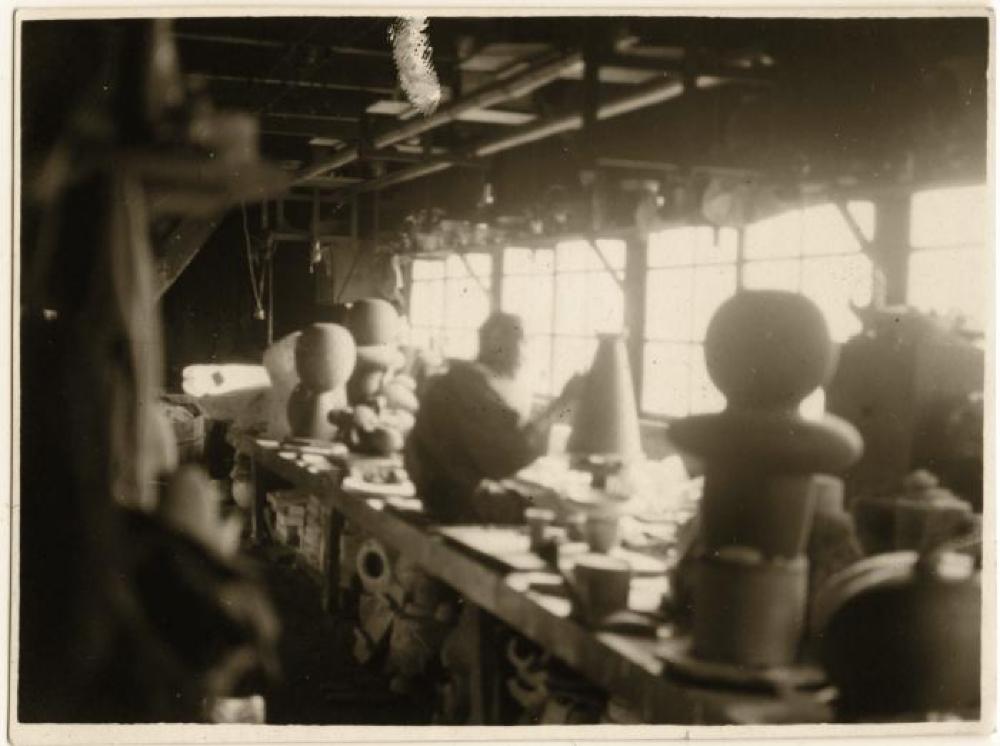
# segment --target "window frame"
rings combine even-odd
[[[549,345],[548,388],[535,396],[540,400],[552,399],[556,339],[591,338],[591,336],[556,332],[557,297],[557,279],[560,274],[584,274],[599,271],[608,272],[608,268],[559,270],[556,245],[568,241],[587,239],[579,233],[517,242],[492,249],[490,310],[495,311],[504,307],[505,285],[508,277],[547,277],[551,285],[551,306],[546,331],[530,335],[545,337]],[[625,242],[624,268],[616,271],[617,279],[622,282],[624,321],[640,419],[649,422],[669,423],[677,417],[644,409],[642,399],[648,343],[669,342],[649,335],[646,318],[648,285],[651,272],[665,267],[649,267],[649,245],[652,232],[641,233],[635,228],[601,233],[595,240],[616,240]],[[885,236],[879,237],[886,203],[877,195],[859,192],[849,196],[819,197],[788,209],[804,209],[830,203],[869,202],[873,206],[872,234],[863,236],[869,240],[856,251],[805,253],[799,248],[794,255],[755,258],[745,255],[748,225],[732,227],[736,232],[736,258],[732,261],[678,264],[676,268],[689,267],[735,266],[736,275],[734,294],[746,289],[746,267],[759,262],[776,261],[794,261],[798,268],[798,286],[801,293],[803,269],[808,262],[861,255],[871,262],[873,302],[881,303],[880,273],[886,268],[884,255],[871,251],[887,240]],[[507,271],[506,249],[547,250],[553,252],[549,272]],[[674,228],[719,228],[704,221],[672,221],[659,224],[656,231]],[[916,192],[951,186],[977,186],[977,184],[964,183],[926,184],[905,190],[906,199],[911,199]],[[916,251],[932,251],[957,247],[914,247],[908,239],[912,216],[907,218],[905,242],[907,260]],[[699,341],[688,340],[685,344],[701,345]],[[408,299],[412,299],[412,284],[408,291]]]

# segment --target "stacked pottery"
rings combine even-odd
[[[296,341],[294,354],[299,383],[290,394],[287,407],[288,421],[293,436],[330,441],[337,437],[338,429],[333,423],[331,415],[346,408],[347,402],[345,386],[353,371],[357,360],[356,346],[350,332],[337,324],[316,323],[303,330]]]
[[[290,396],[299,382],[295,359],[295,348],[302,333],[294,332],[275,342],[266,349],[263,355],[263,363],[271,383],[271,388],[268,393],[267,424],[267,435],[280,440],[291,433],[287,411]]]
[[[727,408],[721,413],[688,417],[671,425],[670,437],[678,447],[701,458],[705,464],[705,491],[700,510],[701,556],[696,559],[694,590],[694,654],[702,659],[742,666],[779,667],[795,662],[803,636],[808,594],[808,563],[805,554],[817,494],[823,492],[825,481],[817,476],[840,472],[859,458],[863,443],[853,426],[836,418],[806,419],[799,414],[801,401],[829,378],[835,366],[834,350],[823,316],[812,301],[787,292],[761,291],[740,293],[721,306],[709,325],[704,349],[709,376],[727,398]]]
[[[370,298],[354,302],[347,314],[346,323],[356,343],[358,352],[358,364],[347,384],[347,396],[355,416],[348,429],[348,445],[359,451],[379,455],[388,455],[402,450],[406,433],[412,428],[418,404],[415,392],[415,382],[407,376],[392,374],[402,363],[403,357],[398,346],[399,318],[393,306],[384,299]]]

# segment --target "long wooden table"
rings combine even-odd
[[[593,683],[625,701],[644,722],[664,724],[711,724],[732,723],[736,711],[760,710],[772,713],[772,718],[786,720],[801,701],[786,703],[774,696],[689,685],[668,677],[655,651],[658,641],[640,636],[594,631],[570,617],[568,605],[546,594],[526,590],[517,573],[503,572],[447,541],[430,527],[420,526],[384,508],[383,500],[350,493],[340,487],[341,471],[312,472],[300,464],[279,456],[278,449],[253,441],[247,444],[254,458],[255,469],[264,469],[302,489],[329,498],[338,514],[391,547],[407,555],[432,576],[446,584],[486,613],[494,616],[554,654]],[[496,698],[495,692],[480,692],[480,699]],[[263,497],[258,489],[257,511],[263,510]],[[500,683],[485,681],[479,687],[494,688]],[[799,720],[817,720],[815,711]],[[489,721],[489,713],[481,713],[481,720]],[[328,554],[336,555],[335,545]]]

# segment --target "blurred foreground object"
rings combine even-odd
[[[838,368],[827,389],[827,409],[856,425],[865,440],[865,455],[848,474],[849,493],[875,495],[887,492],[914,469],[926,469],[940,476],[943,482],[980,513],[983,505],[983,397],[985,366],[984,351],[959,331],[945,327],[937,320],[905,308],[863,312],[864,331],[843,345]]]
[[[233,541],[226,531],[201,533],[198,512],[225,525],[206,489],[205,477],[184,473],[160,503],[157,485],[177,467],[177,449],[167,436],[156,398],[161,390],[162,352],[156,297],[163,280],[155,270],[149,236],[151,215],[183,215],[186,208],[221,210],[231,190],[257,189],[242,164],[253,155],[239,144],[249,142],[242,127],[193,128],[205,115],[186,107],[168,21],[24,24],[25,38],[62,51],[80,84],[69,100],[52,99],[45,83],[47,57],[27,75],[26,108],[39,108],[32,96],[47,95],[48,115],[62,129],[47,142],[29,128],[24,134],[25,171],[21,328],[20,615],[18,718],[25,722],[81,723],[186,722],[208,720],[207,705],[226,694],[252,670],[273,670],[277,621],[253,577],[232,558]],[[220,189],[191,198],[192,182],[206,185],[205,178]]]
[[[876,555],[852,565],[831,578],[818,600],[814,623],[821,646],[822,660],[831,679],[839,688],[838,714],[840,720],[878,722],[905,720],[919,721],[942,715],[973,719],[979,718],[980,688],[981,576],[972,557],[947,551],[922,556],[912,551]]]

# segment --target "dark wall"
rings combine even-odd
[[[183,366],[195,363],[259,362],[267,343],[267,321],[254,318],[255,305],[251,285],[240,213],[236,210],[230,213],[161,300],[168,387],[175,390],[179,387]],[[286,243],[280,245],[274,261],[274,334],[276,339],[315,320],[313,277],[308,270],[308,246],[303,243]],[[262,297],[266,305],[266,290]]]

